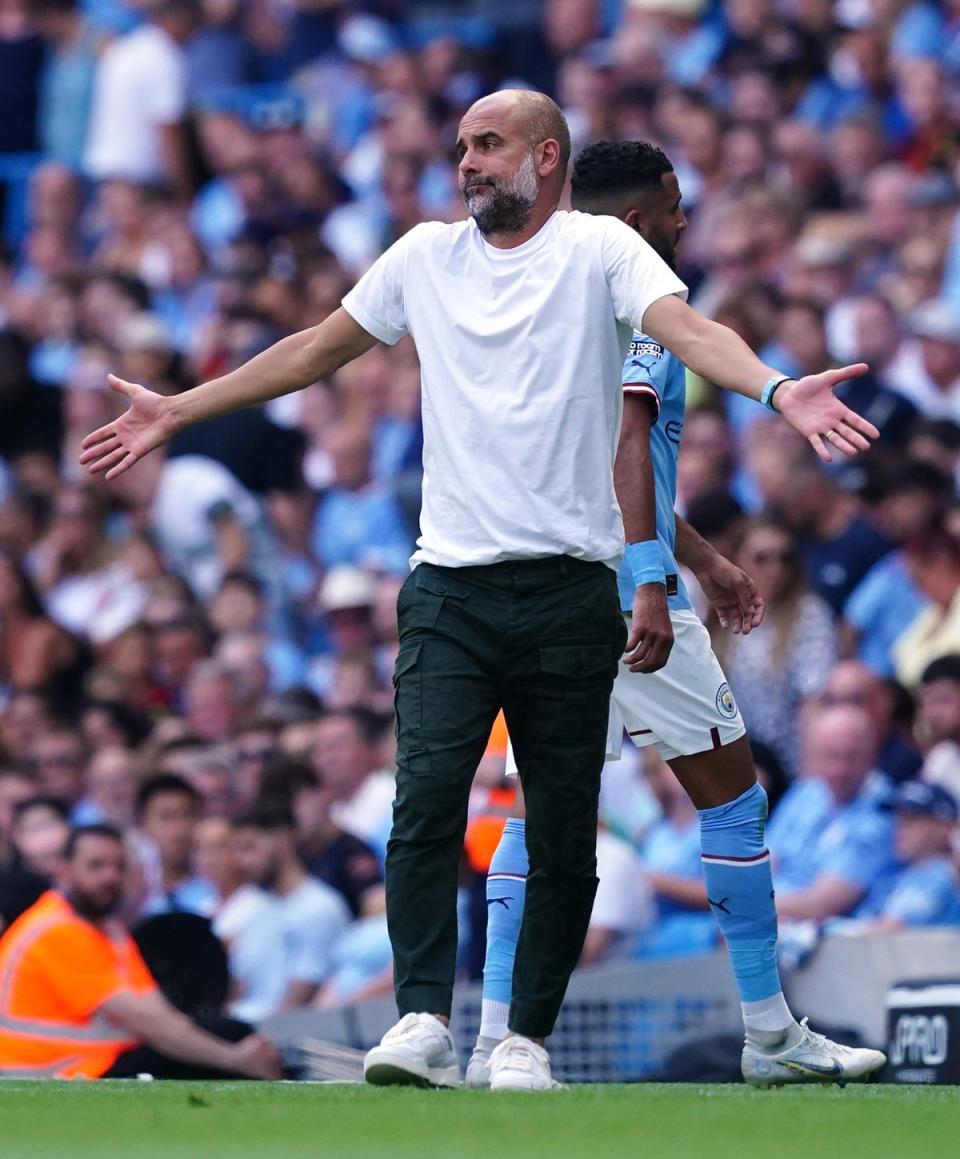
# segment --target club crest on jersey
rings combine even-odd
[[[631,341],[628,354],[629,357],[651,357],[657,359],[663,359],[663,347],[656,342],[646,338],[642,338],[634,337]]]
[[[724,682],[720,687],[717,692],[715,700],[716,707],[719,713],[726,719],[732,719],[737,716],[738,709],[733,695],[728,683]]]

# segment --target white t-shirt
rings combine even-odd
[[[646,307],[666,295],[686,293],[684,284],[639,236],[616,218],[557,211],[533,238],[511,250],[490,247],[472,220],[451,225],[432,223],[417,226],[392,246],[345,297],[342,306],[368,333],[391,345],[408,333],[414,338],[421,365],[424,442],[422,532],[412,561],[455,567],[564,554],[616,567],[623,550],[623,528],[611,478],[622,413],[622,366],[633,330],[642,330]]]
[[[103,54],[97,69],[85,160],[88,173],[96,179],[123,178],[138,182],[162,180],[166,175],[158,128],[181,121],[187,100],[184,52],[174,39],[156,25],[147,24],[110,45]]]

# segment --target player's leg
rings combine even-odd
[[[495,682],[489,674],[499,659],[492,651],[498,623],[496,606],[484,592],[447,575],[446,570],[420,565],[406,582],[398,603],[401,644],[396,666],[397,790],[386,864],[387,919],[394,956],[394,976],[400,1021],[367,1056],[364,1075],[370,1082],[453,1086],[460,1077],[450,1032],[443,1023],[450,1015],[457,943],[456,892],[470,787],[499,706]]]
[[[853,1052],[813,1035],[794,1020],[783,995],[776,960],[777,920],[769,854],[765,846],[766,794],[758,782],[743,723],[702,624],[689,613],[672,616],[676,643],[663,671],[631,681],[635,696],[622,688],[617,691],[631,733],[651,735],[699,813],[703,870],[708,900],[726,942],[742,1008],[746,1034],[744,1072],[749,1081],[823,1081],[824,1077],[858,1078],[883,1064],[883,1055],[870,1051]],[[769,1063],[787,1052],[792,1054],[791,1066]],[[648,734],[630,722],[645,720]]]
[[[552,1031],[571,974],[582,950],[596,889],[596,839],[600,778],[605,753],[610,691],[627,633],[619,613],[613,574],[605,569],[568,561],[568,583],[540,583],[517,642],[517,662],[503,696],[505,715],[515,751],[526,802],[526,841],[530,864],[523,920],[518,939],[509,1022],[512,1034],[491,1057],[491,1088],[497,1089],[550,1086],[549,1059],[538,1043]]]

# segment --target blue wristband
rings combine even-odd
[[[625,547],[625,556],[635,587],[651,583],[666,584],[666,575],[660,545],[656,539],[637,543],[628,543]]]
[[[781,375],[770,378],[763,387],[760,399],[761,404],[770,410],[778,413],[773,404],[773,397],[778,387],[783,383],[789,381],[795,381],[790,375]]]

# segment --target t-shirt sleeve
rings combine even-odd
[[[387,345],[394,345],[408,333],[404,299],[405,268],[411,246],[411,235],[418,233],[416,228],[389,247],[342,299],[342,306],[364,330]]]
[[[114,949],[93,931],[71,925],[60,925],[48,931],[33,948],[36,964],[47,985],[54,992],[66,1011],[79,1020],[88,1019],[108,1000],[123,992],[150,992],[156,985],[136,948],[131,946],[126,971],[122,966]]]
[[[311,908],[312,912],[305,912],[297,930],[296,937],[291,947],[290,964],[290,975],[296,981],[320,985],[331,972],[333,964],[333,952],[337,941],[349,923],[349,914],[345,906],[332,893],[330,898],[314,904]]]
[[[931,925],[943,921],[943,915],[953,909],[957,892],[956,885],[947,873],[938,872],[938,868],[917,867],[906,871],[901,875],[884,907],[883,916],[896,919],[907,925]]]
[[[867,891],[889,864],[892,841],[890,820],[886,817],[860,817],[850,826],[832,856],[828,869],[829,873]]]
[[[620,321],[631,324],[635,331],[644,332],[643,319],[648,306],[667,295],[678,295],[686,300],[687,288],[682,281],[642,238],[621,221],[612,217],[604,219],[602,250],[603,265],[616,316]]]
[[[667,369],[667,354],[662,345],[651,338],[638,332],[634,332],[623,368],[622,379],[624,394],[639,396],[649,399],[654,409],[655,421],[659,416]]]

